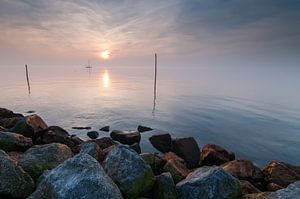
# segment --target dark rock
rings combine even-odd
[[[190,172],[183,163],[175,159],[172,159],[168,160],[164,167],[164,171],[169,172],[170,172],[175,182],[176,183],[177,183],[185,178],[189,173]]]
[[[105,126],[99,129],[100,131],[109,132],[110,130],[110,126]]]
[[[153,130],[152,128],[140,125],[139,125],[137,129],[140,133]]]
[[[7,131],[7,129],[1,126],[0,127],[0,131]]]
[[[263,170],[263,171],[265,175],[265,179],[267,183],[274,183],[282,187],[286,187],[290,184],[292,183],[300,180],[300,167],[297,167],[286,163],[274,161],[271,161]]]
[[[264,176],[263,173],[260,168],[259,168],[253,164],[250,160],[244,159],[238,159],[240,160],[236,160],[228,162],[220,166],[224,169],[224,170],[232,175],[237,178],[241,180],[246,180],[252,183],[262,182],[264,180]]]
[[[27,137],[34,138],[35,134],[36,133],[40,131],[45,130],[48,128],[47,124],[44,122],[42,118],[37,115],[33,114],[35,115],[26,116],[23,120],[20,120],[15,126],[8,130],[11,132],[13,132],[21,134]]]
[[[163,157],[163,158],[165,161],[174,160],[178,161],[185,165],[185,161],[174,153],[172,152],[167,152],[169,153],[165,153]]]
[[[112,149],[107,156],[104,163],[104,167],[106,172],[113,180],[119,187],[121,191],[126,198],[136,198],[139,196],[143,196],[148,193],[151,189],[155,181],[153,173],[150,166],[134,151],[125,145],[119,145]]]
[[[109,147],[118,144],[109,137],[103,137],[95,140],[94,140],[102,150]]]
[[[197,143],[193,137],[189,137],[185,138],[178,138],[173,140],[172,142],[173,148],[173,152],[174,152],[179,156],[184,159],[189,169],[194,168],[199,166],[200,157],[201,153]]]
[[[73,199],[77,198],[94,199],[98,198],[109,199],[122,199],[122,196],[118,188],[114,182],[110,179],[104,171],[100,164],[93,158],[87,154],[81,153],[66,161],[57,167],[48,172],[44,173],[39,180],[39,182],[36,191],[27,199],[46,199],[53,198]]]
[[[145,153],[141,154],[140,155],[146,163],[150,165],[154,174],[157,175],[161,174],[163,172],[163,168],[166,163],[166,161],[161,157],[157,154]]]
[[[242,199],[268,199],[268,196],[271,194],[268,192],[261,192],[263,193],[259,193],[247,194],[242,197]]]
[[[187,176],[186,179],[180,182],[176,186],[177,190],[178,198],[183,199],[197,199],[201,198],[212,199],[218,199],[227,198],[236,199],[240,198],[241,192],[240,182],[235,178],[223,170],[222,168],[214,166],[210,167],[205,166],[200,168],[191,173]]]
[[[100,147],[94,142],[86,142],[88,143],[83,143],[81,146],[80,153],[85,153],[90,155],[98,161],[101,162],[104,160],[104,153]]]
[[[96,131],[89,131],[87,134],[88,137],[92,139],[95,139],[99,137],[99,133]]]
[[[123,144],[131,145],[137,142],[139,143],[141,138],[141,136],[139,132],[135,131],[123,131],[113,130],[110,135],[112,139],[117,141]]]
[[[293,199],[300,198],[300,180],[289,185],[287,188],[279,190],[268,195],[268,199]]]
[[[13,111],[3,108],[0,108],[0,118],[7,118],[20,117],[24,117],[23,115],[18,113],[14,113]]]
[[[248,181],[244,180],[240,180],[241,187],[242,189],[242,193],[243,195],[255,193],[259,193],[262,192],[258,189]]]
[[[113,145],[108,147],[104,149],[103,148],[104,155],[105,159],[106,157],[110,152],[110,151],[116,147],[118,145]]]
[[[0,125],[5,128],[8,129],[12,128],[13,127],[19,122],[22,120],[26,120],[25,119],[24,117],[14,117],[10,118],[0,118]]]
[[[7,152],[12,151],[24,151],[31,147],[33,144],[31,138],[24,137],[24,136],[19,134],[8,132],[4,132],[0,131],[0,149],[1,149]]]
[[[72,127],[72,129],[81,130],[90,130],[92,128],[90,127]]]
[[[211,144],[207,144],[202,148],[201,157],[201,165],[205,165],[210,166],[216,165],[218,166],[224,163],[231,161],[235,159],[235,154],[232,152],[230,152],[223,148],[217,145]]]
[[[24,170],[30,174],[32,178],[36,180],[45,170],[52,169],[66,160],[72,157],[74,155],[73,154],[70,148],[65,145],[57,143],[53,143],[51,144],[41,145],[37,145],[29,149],[21,156],[19,164]]]
[[[10,156],[11,160],[13,160],[17,165],[19,161],[21,156],[23,153],[24,152],[16,151],[10,151],[12,152],[8,152],[6,153]]]
[[[0,150],[0,199],[2,195],[3,197],[4,198],[25,198],[33,192],[35,187],[34,182],[30,176],[7,155],[4,151]]]
[[[282,189],[284,188],[274,183],[270,183],[266,185],[267,190],[271,192],[278,191],[276,190]]]
[[[70,140],[71,138],[71,140],[75,145],[75,146],[80,144],[84,142],[82,139],[75,135],[71,135]]]
[[[155,148],[159,151],[163,153],[166,153],[171,151],[172,147],[172,142],[171,135],[167,133],[168,134],[162,134],[154,135],[149,138],[149,140],[153,146]]]
[[[135,143],[129,146],[129,147],[135,151],[139,154],[141,154],[141,148],[139,144],[140,143]]]
[[[176,199],[177,197],[176,192],[176,188],[174,182],[170,173],[167,172],[165,173],[160,174],[162,175],[156,176],[156,181],[152,191],[153,196],[152,197],[152,198],[159,199]]]

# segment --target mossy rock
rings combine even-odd
[[[1,149],[7,152],[14,151],[24,151],[29,148],[33,145],[32,142],[31,138],[28,138],[21,135],[15,133],[7,132],[0,131],[0,149]]]

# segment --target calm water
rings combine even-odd
[[[144,133],[142,143],[143,151],[152,151],[153,149],[147,140],[151,134],[159,132],[169,132],[174,136],[194,136],[201,147],[206,143],[215,143],[236,152],[237,156],[250,158],[262,166],[269,160],[274,159],[300,165],[300,68],[250,67],[174,67],[160,66],[158,73],[157,98],[154,108],[153,93],[153,67],[95,67],[90,70],[80,67],[67,68],[63,67],[44,67],[34,66],[30,67],[31,95],[28,94],[25,76],[23,67],[6,67],[0,66],[0,87],[1,91],[0,106],[22,113],[33,110],[43,117],[49,125],[58,125],[86,139],[86,131],[72,130],[71,126],[90,126],[96,130],[105,125],[110,125],[112,129],[128,130],[135,129],[140,124],[155,128],[154,132]],[[100,135],[107,136],[107,132]]]

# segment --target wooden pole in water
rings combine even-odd
[[[25,67],[26,71],[26,76],[28,88],[29,95],[30,93],[30,85],[29,81],[28,68],[26,63]]]
[[[156,89],[157,75],[157,55],[155,52],[155,75],[154,79],[155,77],[154,82],[154,99],[156,99]]]

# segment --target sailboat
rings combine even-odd
[[[88,66],[85,67],[88,68],[92,68],[92,66],[90,64],[90,60],[88,60]]]

